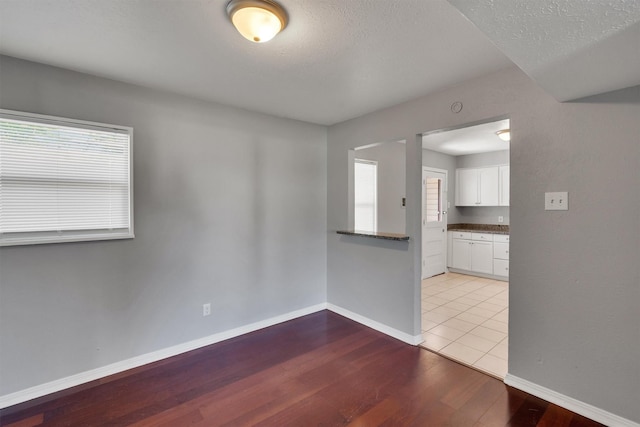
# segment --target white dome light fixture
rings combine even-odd
[[[510,140],[510,129],[503,129],[495,133],[497,136],[504,141],[509,142]]]
[[[241,35],[252,42],[259,43],[267,42],[277,35],[280,31],[286,27],[288,20],[286,11],[277,3],[271,0],[231,0],[226,7],[227,13],[231,21]]]

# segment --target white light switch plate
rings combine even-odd
[[[545,192],[545,210],[568,210],[568,192]]]

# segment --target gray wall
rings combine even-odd
[[[244,111],[0,56],[0,106],[5,108],[134,127],[135,225],[136,239],[130,240],[9,247],[0,249],[0,394],[9,393],[136,356],[321,303],[326,302],[326,128]],[[212,316],[202,317],[202,303],[212,303]]]
[[[328,178],[327,245],[328,279],[327,297],[329,303],[371,319],[403,333],[415,336],[420,335],[420,297],[414,284],[420,281],[419,239],[421,211],[421,177],[422,163],[422,151],[421,142],[415,133],[405,132],[407,128],[394,124],[376,123],[378,115],[374,113],[330,127],[328,133]],[[349,150],[380,141],[395,141],[406,140],[405,165],[406,183],[406,234],[412,237],[408,242],[390,241],[361,237],[338,235],[335,231],[347,229],[349,225]]]
[[[509,225],[510,221],[510,211],[509,207],[490,206],[492,207],[455,207],[455,211],[460,223],[481,224],[494,224]],[[456,168],[469,168],[510,164],[509,157],[509,150],[498,151],[466,155],[456,156]],[[503,223],[498,223],[498,216],[503,216]]]
[[[458,223],[479,224],[485,224],[508,225],[510,224],[510,212],[509,207],[492,206],[478,207],[472,207],[469,206],[465,207],[457,207],[453,210],[457,213]],[[503,217],[503,221],[501,224],[498,220],[499,215]]]
[[[1,107],[134,126],[135,162],[136,240],[3,248],[0,253],[0,393],[6,393],[325,301],[335,304],[409,334],[420,334],[420,191],[422,150],[416,134],[509,115],[512,129],[511,155],[510,374],[640,423],[640,364],[640,331],[638,320],[640,293],[640,87],[561,105],[517,69],[509,69],[328,128],[326,149],[324,128],[209,104],[62,70],[2,57],[0,64]],[[407,223],[408,244],[336,235],[348,222],[347,201],[348,149],[368,143],[406,139]],[[569,212],[548,212],[543,210],[544,191],[569,191]],[[201,303],[212,301],[213,316],[201,318]],[[465,104],[461,114],[453,114],[448,107],[456,100]]]
[[[405,195],[406,182],[405,177],[405,142],[389,142],[355,151],[355,158],[378,161],[377,172],[377,189],[378,215],[377,219],[378,231],[401,234],[405,234],[405,209],[402,205],[402,199]]]
[[[514,67],[387,109],[330,127],[328,134],[328,301],[410,334],[420,333],[419,287],[420,237],[418,205],[422,151],[407,143],[407,232],[412,238],[405,248],[395,243],[381,244],[373,240],[340,237],[334,232],[347,224],[347,149],[367,142],[411,138],[417,134],[505,116],[511,118],[511,191],[510,336],[509,373],[513,375],[640,423],[640,406],[636,404],[640,391],[640,332],[638,316],[640,288],[640,87],[574,103],[558,103]],[[569,212],[544,212],[544,191],[569,191]],[[451,113],[450,105],[457,100],[465,104],[460,114]]]

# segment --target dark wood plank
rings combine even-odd
[[[31,427],[38,426],[42,424],[44,420],[44,414],[38,414],[27,418],[25,418],[21,420],[14,423],[9,424],[8,427]]]
[[[249,426],[321,425],[384,426],[536,426],[595,427],[599,424],[547,402],[506,386],[502,382],[423,349],[410,346],[330,312],[324,311],[220,343],[15,406],[0,411],[0,426],[31,427],[42,425],[89,426]]]
[[[526,394],[517,390],[505,386],[492,405],[491,404],[479,420],[480,425],[491,426],[503,426],[507,424],[513,415],[524,402],[527,396]]]
[[[570,427],[572,419],[574,414],[565,410],[564,409],[552,404],[550,404],[540,420],[537,427]]]
[[[541,419],[549,404],[542,400],[529,395],[525,400],[512,417],[507,425],[511,427],[536,426]]]
[[[472,425],[479,422],[482,417],[487,412],[487,408],[491,408],[493,404],[497,401],[506,389],[506,386],[502,383],[492,380],[481,383],[481,386],[476,388],[469,398],[463,403],[453,415],[450,421],[451,425],[463,425],[463,421],[468,425]],[[507,424],[502,422],[502,425]]]

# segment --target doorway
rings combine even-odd
[[[509,174],[509,142],[500,138],[501,130],[510,128],[508,118],[472,124],[457,128],[423,134],[422,202],[422,276],[421,291],[423,347],[449,358],[501,379],[506,375],[508,355],[508,317]]]

